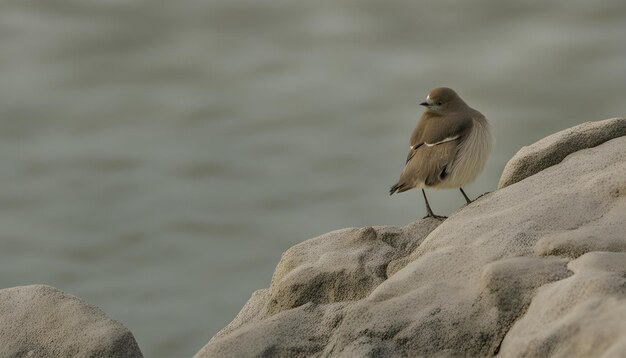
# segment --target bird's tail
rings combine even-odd
[[[389,195],[392,195],[397,192],[399,193],[407,190],[406,185],[403,183],[398,182],[398,183],[395,184],[390,188]]]

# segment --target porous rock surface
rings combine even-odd
[[[626,118],[621,117],[592,122],[587,122],[549,136],[529,146],[523,147],[507,164],[499,181],[498,188],[503,188],[526,178],[546,168],[559,163],[568,155],[579,150],[597,146],[611,139],[626,135]]]
[[[514,357],[626,357],[626,137],[622,136],[589,148],[572,150],[569,155],[522,180],[487,195],[454,213],[442,223],[432,219],[422,219],[403,228],[379,227],[340,230],[304,242],[289,249],[279,263],[269,289],[257,291],[234,320],[197,353],[196,357],[421,357],[491,356]],[[547,152],[555,148],[544,140],[540,144]],[[559,142],[564,135],[548,136]]]
[[[0,357],[106,357],[119,358],[142,357],[142,354],[131,332],[120,323],[109,318],[105,313],[75,296],[63,292],[53,287],[42,285],[31,285],[9,288],[0,290]]]

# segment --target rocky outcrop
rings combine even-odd
[[[621,357],[626,349],[626,136],[615,136],[615,128],[626,128],[626,119],[616,119],[579,126],[549,137],[519,152],[507,166],[500,189],[455,212],[445,222],[424,218],[403,228],[379,227],[340,230],[304,242],[289,249],[282,257],[269,288],[256,292],[232,323],[210,340],[195,357],[229,357],[382,356],[405,357],[428,356],[578,357],[594,356]],[[531,166],[538,158],[543,158],[544,164]]]
[[[111,319],[99,309],[76,297],[49,286],[41,285],[31,285],[0,290],[0,357],[117,357],[121,358],[132,357],[143,357],[131,332],[120,323]]]
[[[626,118],[614,118],[601,121],[585,123],[551,135],[537,142],[530,146],[524,147],[507,163],[498,185],[499,189],[506,187],[549,167],[559,163],[568,155],[580,150],[597,146],[609,140],[626,135]]]

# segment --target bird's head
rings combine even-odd
[[[454,90],[446,87],[440,87],[431,90],[426,98],[426,100],[419,105],[425,106],[427,110],[440,113],[444,113],[449,112],[454,110],[464,103]]]

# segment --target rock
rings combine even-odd
[[[74,296],[49,286],[41,285],[31,285],[0,290],[0,357],[143,357],[131,332],[120,323],[111,319],[99,309]]]
[[[429,219],[412,230],[402,230],[397,228],[381,227],[352,228],[335,231],[304,242],[291,248],[285,252],[274,273],[264,314],[271,315],[284,310],[297,307],[309,302],[317,304],[358,300],[364,298],[375,288],[387,279],[388,264],[409,255],[414,244],[421,242],[441,221]]]
[[[567,278],[542,287],[538,292],[525,315],[514,325],[504,340],[500,351],[502,356],[559,357],[592,357],[601,355],[607,357],[626,357],[626,252],[589,252],[570,262],[567,268],[575,274]]]
[[[542,170],[559,163],[570,154],[583,149],[597,146],[611,139],[626,135],[626,118],[614,118],[601,121],[584,123],[566,130],[551,135],[529,146],[521,148],[507,164],[499,181],[498,188],[500,189],[518,182]]]
[[[243,326],[252,321],[259,321],[264,328],[252,328],[273,331],[272,337],[264,337],[275,341],[271,344],[267,342],[261,344],[271,346],[262,349],[263,354],[295,356],[300,355],[307,356],[320,349],[318,342],[328,340],[328,334],[338,323],[335,313],[340,315],[342,304],[330,305],[334,303],[350,302],[364,298],[386,278],[390,263],[396,264],[409,254],[442,221],[434,219],[424,219],[418,224],[410,225],[403,229],[391,227],[380,227],[352,228],[335,231],[301,243],[291,248],[284,253],[274,273],[270,288],[256,291],[235,319],[215,336],[211,341],[197,356],[253,356],[259,354],[254,344],[240,344],[237,337],[247,329]],[[309,328],[299,324],[298,314],[318,318],[324,323],[319,329],[319,338],[306,344],[292,341],[290,337],[296,331]],[[320,310],[315,308],[320,304],[327,304],[328,309]],[[216,347],[211,342],[227,342]],[[294,317],[290,319],[277,320],[276,317]]]
[[[589,148],[574,152],[517,183],[491,193],[454,213],[443,223],[430,219],[419,220],[404,228],[378,227],[335,231],[292,247],[282,256],[269,289],[256,292],[235,320],[199,351],[195,357],[275,357],[382,356],[405,357],[428,356],[465,356],[542,357],[550,355],[566,357],[623,356],[626,345],[626,202],[626,137],[619,137]],[[593,142],[580,137],[576,143]]]

